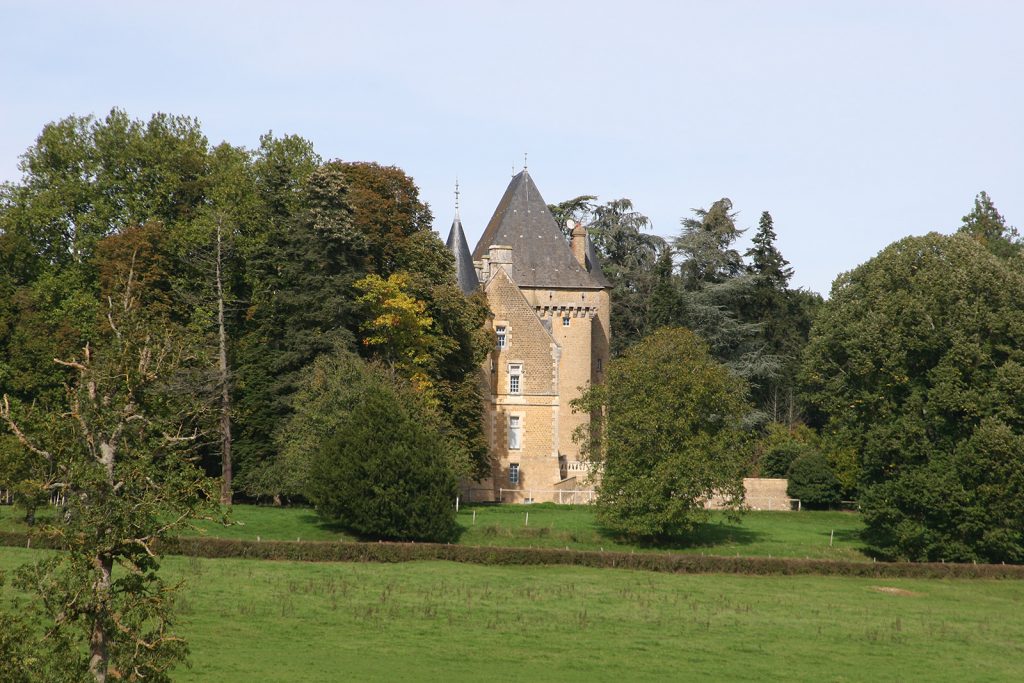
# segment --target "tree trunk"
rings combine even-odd
[[[218,221],[217,231],[216,284],[218,307],[218,325],[219,357],[218,361],[219,381],[221,386],[219,427],[222,455],[222,477],[220,503],[226,505],[232,505],[232,473],[231,402],[229,382],[230,378],[227,360],[227,347],[224,308],[224,298],[222,276],[222,242],[221,225]]]
[[[89,670],[97,683],[105,683],[108,675],[109,661],[108,644],[109,638],[103,612],[105,603],[109,600],[110,595],[113,560],[108,554],[94,558],[94,563],[101,573],[95,584],[95,593],[100,602],[100,606],[94,615],[89,644],[90,650]]]

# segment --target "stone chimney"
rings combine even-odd
[[[511,265],[512,259],[512,247],[505,245],[490,245],[488,253],[490,265],[489,272],[494,275],[498,266],[507,266]]]
[[[587,271],[586,260],[586,252],[587,230],[580,224],[575,222],[570,219],[567,223],[567,227],[571,229],[571,251],[583,269]]]

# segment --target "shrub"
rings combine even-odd
[[[342,525],[359,535],[373,539],[446,541],[452,539],[456,532],[454,501],[458,490],[454,464],[457,448],[434,425],[426,408],[412,390],[398,385],[383,372],[379,372],[379,382],[362,387],[360,401],[354,405],[334,436],[326,442],[311,464],[308,494],[322,518]]]
[[[801,455],[793,461],[787,474],[788,479],[787,496],[801,500],[802,506],[814,508],[827,507],[840,503],[841,486],[827,458],[819,452],[811,451]]]

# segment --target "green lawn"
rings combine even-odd
[[[678,575],[563,567],[488,567],[439,562],[392,564],[314,564],[185,558],[167,558],[166,574],[189,580],[181,598],[182,630],[192,648],[192,668],[175,672],[177,681],[539,681],[731,680],[744,681],[1003,681],[1024,679],[1024,619],[1019,618],[1024,582],[980,580],[879,580],[832,577],[747,577],[727,575]],[[36,551],[1,548],[0,570],[34,558]]]
[[[728,521],[722,513],[712,513],[712,522],[702,525],[694,537],[673,547],[658,550],[730,555],[867,560],[859,549],[860,516],[854,513],[805,511],[801,512],[749,512],[739,524]],[[585,506],[541,505],[464,506],[457,517],[464,530],[459,542],[468,545],[493,546],[525,546],[597,550],[650,551],[654,549],[617,542],[596,524],[592,508]],[[206,522],[199,524],[205,534],[219,537],[253,540],[336,540],[350,538],[339,530],[321,523],[313,510],[306,508],[281,508],[235,505],[232,512],[233,524],[227,526]],[[16,508],[0,507],[0,528],[23,528]]]

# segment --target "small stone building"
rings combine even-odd
[[[570,403],[589,385],[602,382],[609,355],[610,316],[609,283],[602,274],[592,243],[583,226],[572,226],[571,240],[566,240],[526,169],[514,176],[473,252],[469,251],[460,218],[456,215],[446,245],[454,253],[459,284],[467,294],[482,287],[489,303],[497,343],[481,370],[485,407],[485,430],[493,456],[491,477],[481,482],[466,482],[462,493],[464,500],[515,502],[589,502],[588,470],[572,437],[577,427],[588,424],[590,415],[571,411]]]

